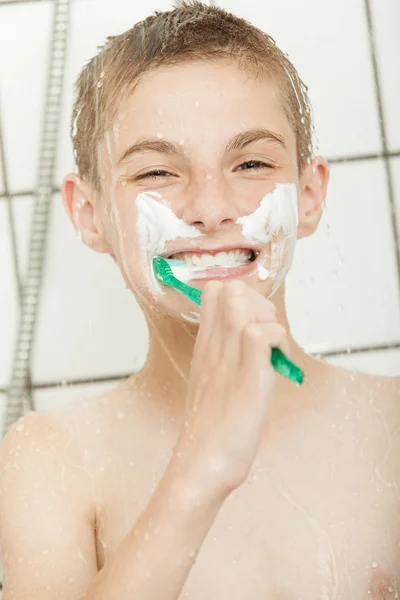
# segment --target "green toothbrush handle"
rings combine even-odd
[[[280,349],[275,347],[276,348],[272,348],[271,362],[275,370],[281,374],[294,382],[298,384],[302,383],[304,378],[304,374],[302,370],[285,355]]]
[[[302,384],[304,377],[304,372],[294,363],[278,348],[272,348],[271,362],[275,370],[287,378],[298,384]],[[201,299],[202,291],[198,289],[188,285],[171,275],[168,278],[168,284],[176,290],[180,292],[199,306],[201,305]]]

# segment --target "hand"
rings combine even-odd
[[[188,387],[188,412],[175,449],[175,457],[185,469],[203,478],[212,485],[221,485],[227,491],[231,491],[242,484],[248,476],[256,455],[265,428],[276,376],[271,363],[271,352],[273,347],[278,347],[289,356],[289,345],[285,328],[277,322],[275,305],[238,279],[226,282],[211,281],[205,286],[202,296],[200,325],[194,350]]]

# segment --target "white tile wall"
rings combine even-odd
[[[391,168],[393,180],[395,197],[395,201],[396,215],[398,236],[400,242],[400,157],[391,159]]]
[[[245,0],[221,0],[218,4],[248,20],[271,35],[281,49],[287,53],[310,91],[310,96],[314,109],[317,134],[320,142],[320,152],[328,156],[376,152],[381,150],[377,112],[375,98],[373,76],[368,44],[368,33],[363,0],[335,0],[308,0],[304,2],[297,0]]]
[[[5,149],[8,171],[9,186],[11,191],[32,189],[36,180],[40,138],[44,106],[46,80],[52,16],[52,2],[43,1],[0,6],[0,75],[1,87],[0,96],[1,118],[3,128]]]
[[[391,376],[400,376],[400,349],[392,349],[390,350],[383,350],[374,352],[370,352],[350,354],[346,354],[329,358],[327,362],[347,368],[376,375]]]
[[[54,195],[41,302],[38,317],[33,366],[34,381],[43,381],[104,376],[134,371],[144,361],[147,350],[147,327],[143,316],[133,296],[126,288],[120,272],[110,257],[90,250],[78,239],[62,205],[61,196]]]
[[[0,194],[4,193],[5,189],[5,183],[3,180],[3,172],[1,167],[3,156],[2,158],[1,147],[0,150]]]
[[[7,201],[4,199],[0,199],[0,316],[0,387],[4,387],[9,380],[15,337],[17,329],[18,305],[17,289],[12,256],[12,243],[9,223]],[[21,241],[20,248],[21,255],[26,256],[28,241],[28,216],[26,198],[13,198],[12,203],[15,225]]]
[[[399,286],[396,270],[394,247],[389,210],[388,198],[383,160],[370,160],[357,163],[338,164],[332,167],[326,209],[318,229],[313,235],[298,242],[293,267],[287,279],[287,307],[294,334],[300,343],[307,345],[327,345],[334,348],[352,345],[371,345],[400,340],[400,309]]]
[[[376,51],[379,63],[379,72],[383,95],[383,103],[387,132],[388,145],[390,150],[400,150],[400,116],[399,112],[400,100],[400,70],[398,66],[398,58],[400,54],[400,38],[399,34],[400,16],[400,2],[396,0],[371,0],[372,17],[376,41]]]
[[[64,175],[68,172],[74,170],[73,154],[69,134],[69,125],[73,102],[73,88],[75,80],[83,66],[97,53],[98,47],[103,45],[107,36],[120,34],[130,28],[137,22],[145,18],[155,10],[168,10],[172,3],[168,0],[146,0],[142,2],[131,2],[123,0],[72,0],[71,7],[71,15],[68,50],[63,98],[63,106],[60,130],[60,139],[55,180],[55,185],[59,186]]]

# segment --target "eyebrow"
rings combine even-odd
[[[140,139],[124,151],[118,162],[118,165],[136,153],[147,152],[156,152],[161,154],[172,155],[172,154],[184,156],[184,152],[181,145],[172,141],[153,138],[147,138],[145,139]],[[252,129],[238,134],[232,137],[227,143],[225,149],[225,154],[235,150],[240,150],[244,148],[248,145],[257,141],[264,140],[275,142],[282,146],[285,150],[287,149],[284,138],[278,134],[266,129]]]

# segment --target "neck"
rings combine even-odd
[[[169,404],[179,411],[184,411],[186,407],[187,386],[189,378],[192,357],[198,329],[198,325],[184,323],[156,313],[155,311],[150,315],[145,312],[149,328],[149,350],[145,364],[138,374],[131,377],[140,388],[145,387],[152,397]],[[303,369],[307,369],[313,359],[306,354],[295,341],[291,334],[286,312],[285,299],[285,288],[283,284],[270,300],[276,305],[278,322],[284,326],[288,332],[291,360]],[[285,397],[293,391],[293,383],[282,377],[277,377],[276,396]]]

